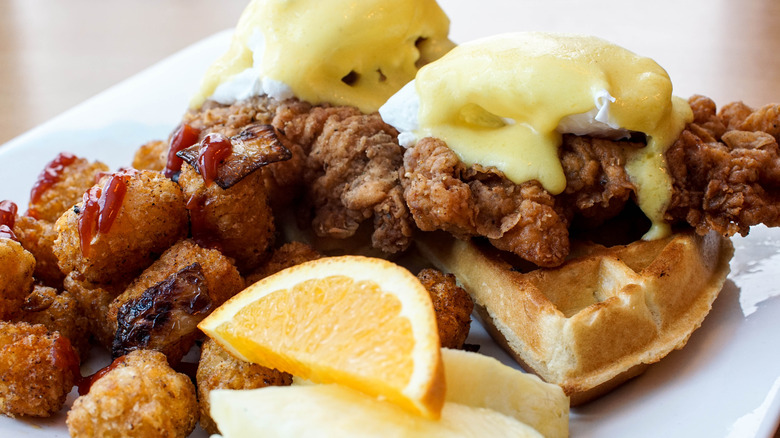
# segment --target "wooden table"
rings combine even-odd
[[[49,119],[186,46],[218,31],[233,26],[247,0],[142,0],[131,2],[83,0],[0,0],[0,144]],[[740,99],[755,107],[780,100],[780,2],[772,0],[655,0],[651,1],[595,0],[580,2],[574,0],[518,1],[484,0],[466,17],[453,17],[452,36],[457,41],[475,36],[471,29],[479,27],[495,33],[515,30],[548,30],[596,34],[656,60],[667,69],[674,82],[676,94],[686,97],[695,93],[707,94],[720,104]],[[439,0],[444,8],[465,0]]]

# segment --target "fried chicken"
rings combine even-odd
[[[78,356],[67,339],[56,332],[50,333],[43,325],[32,325],[25,323],[12,323],[0,321],[0,413],[11,416],[23,415],[28,416],[47,417],[63,408],[67,395],[71,390],[77,377],[80,377]]]
[[[554,198],[535,181],[517,185],[505,178],[500,172],[478,166],[467,168],[443,141],[429,137],[421,140],[404,154],[404,174],[402,180],[405,199],[417,225],[423,231],[442,229],[464,239],[477,235],[489,238],[496,247],[512,252],[541,266],[554,266],[562,262],[568,251],[568,221],[560,209],[556,207]]]
[[[137,350],[115,361],[107,372],[92,383],[88,393],[76,399],[67,416],[67,425],[71,437],[157,437],[184,438],[192,432],[198,420],[198,410],[195,387],[187,376],[176,372],[168,365],[164,354],[149,350]]]
[[[469,332],[472,312],[474,306],[470,295],[462,288],[457,286],[455,276],[451,274],[445,274],[437,270],[428,268],[421,271],[417,274],[419,280],[430,294],[436,316],[437,325],[441,346],[445,348],[462,349]]]

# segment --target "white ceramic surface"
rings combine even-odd
[[[734,238],[736,252],[729,281],[700,330],[694,333],[685,349],[674,352],[643,375],[596,401],[572,411],[571,434],[575,437],[771,437],[780,418],[780,345],[778,325],[780,318],[780,231],[758,227],[746,238]],[[225,31],[198,43],[8,143],[0,148],[0,199],[12,199],[24,209],[31,186],[42,167],[61,150],[105,162],[114,168],[128,164],[138,146],[149,140],[165,138],[177,123],[205,68],[226,46],[230,32]],[[41,420],[0,418],[0,437],[68,437],[64,411],[52,418]],[[488,337],[476,322],[469,342],[482,345],[481,352],[496,356],[509,365],[513,363]],[[466,18],[465,2],[441,1],[454,23]],[[453,27],[456,41],[486,34],[490,23],[485,21],[478,30],[466,31],[464,26]],[[103,357],[93,357],[84,367],[84,372],[94,371],[105,362]],[[192,436],[207,436],[199,428]]]

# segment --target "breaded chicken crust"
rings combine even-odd
[[[270,386],[286,386],[292,384],[292,375],[259,365],[239,360],[232,356],[218,344],[209,338],[202,346],[201,355],[196,376],[200,410],[200,424],[210,434],[219,433],[217,426],[210,416],[210,406],[209,393],[215,389],[252,389]]]
[[[13,417],[19,415],[42,417],[47,417],[61,409],[79,374],[79,360],[69,341],[56,332],[51,333],[43,325],[32,325],[25,323],[12,323],[0,321],[0,413]]]
[[[23,303],[28,294],[33,290],[33,274],[36,262],[32,254],[23,248],[21,244],[8,238],[0,238],[0,320],[9,320],[19,315]]]
[[[76,270],[86,281],[105,284],[125,284],[147,267],[169,247],[187,234],[188,215],[185,206],[185,199],[179,186],[158,172],[140,171],[128,177],[126,185],[127,189],[123,201],[109,230],[97,233],[91,241],[89,255],[82,253],[79,225],[79,221],[84,213],[84,206],[81,202],[61,216],[56,223],[58,235],[54,245],[54,253],[57,257],[60,268],[66,275]],[[104,179],[99,185],[105,184]]]
[[[183,438],[191,433],[198,421],[198,410],[195,387],[188,377],[173,370],[162,353],[149,350],[137,350],[123,357],[104,375],[92,383],[89,393],[76,399],[67,416],[67,425],[71,437],[148,437]]]
[[[465,290],[457,285],[455,276],[451,274],[445,274],[435,269],[428,268],[418,272],[417,277],[430,294],[436,316],[437,326],[441,344],[443,348],[462,349],[470,330],[471,315],[474,307],[472,298]]]

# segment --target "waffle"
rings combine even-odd
[[[426,234],[418,239],[418,248],[439,269],[455,273],[462,285],[473,296],[478,314],[491,335],[527,370],[535,373],[548,382],[559,384],[575,406],[598,396],[640,373],[675,349],[682,348],[707,315],[727,276],[733,248],[729,240],[713,233],[703,236],[685,232],[657,241],[639,241],[623,246],[606,247],[594,244],[576,243],[571,256],[560,268],[524,270],[509,254],[500,252],[488,245],[458,240],[439,233]]]

